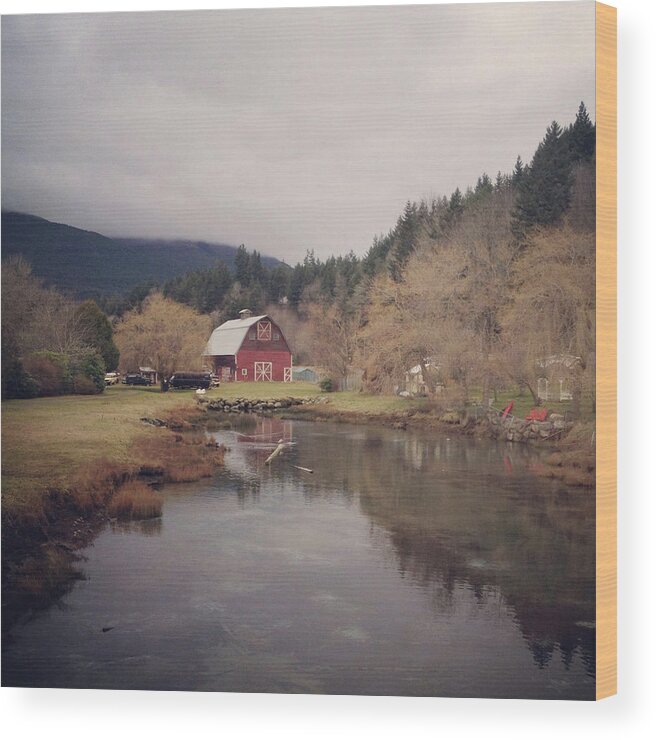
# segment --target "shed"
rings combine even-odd
[[[239,318],[224,322],[212,332],[203,355],[212,364],[212,369],[222,382],[241,381],[276,381],[291,382],[293,364],[292,353],[278,324],[267,315],[253,316],[250,310],[244,308],[239,314]]]
[[[319,374],[315,368],[310,366],[297,366],[293,368],[293,381],[301,381],[313,383],[318,383],[320,378]]]
[[[156,384],[158,381],[158,375],[156,370],[150,367],[143,367],[139,366],[139,373],[144,377],[148,378],[152,384]]]

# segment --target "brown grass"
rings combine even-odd
[[[183,435],[160,432],[143,437],[135,444],[135,452],[138,459],[142,461],[141,466],[142,474],[154,473],[161,477],[163,482],[189,482],[211,476],[216,467],[223,464],[225,449],[208,443],[204,435]]]
[[[103,507],[119,487],[127,481],[134,477],[137,471],[136,467],[123,463],[118,463],[110,460],[103,459],[85,465],[80,469],[67,493],[69,502],[80,512],[88,513]]]
[[[46,597],[50,594],[65,588],[68,584],[72,575],[80,575],[73,568],[70,554],[57,546],[47,545],[42,548],[36,557],[27,557],[17,569],[14,577],[17,590],[28,597],[38,599]]]
[[[560,479],[567,485],[593,487],[596,479],[596,457],[595,448],[591,443],[591,424],[582,424],[574,427],[567,436],[564,441],[561,449],[551,454],[545,461],[545,466],[540,474],[548,477]]]
[[[122,485],[111,498],[108,508],[109,515],[120,520],[138,520],[155,518],[161,516],[162,510],[162,498],[142,481],[133,480]]]

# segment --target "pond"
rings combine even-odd
[[[58,604],[14,629],[3,645],[3,685],[123,689],[593,699],[595,686],[595,494],[539,476],[540,455],[530,447],[366,426],[260,419],[249,433],[222,431],[213,435],[229,447],[225,468],[206,481],[163,488],[164,507],[162,520],[106,527],[84,553],[84,577]],[[280,438],[291,444],[268,466],[264,462]]]

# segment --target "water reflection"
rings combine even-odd
[[[333,426],[320,429],[306,423],[266,419],[250,437],[239,436],[236,448],[226,459],[231,472],[243,474],[243,485],[259,484],[272,476],[301,484],[307,498],[339,495],[350,501],[356,496],[361,510],[386,533],[387,545],[393,549],[399,574],[430,593],[435,609],[443,612],[457,588],[466,585],[480,603],[493,591],[510,606],[536,666],[544,669],[557,656],[567,668],[578,651],[590,678],[595,676],[594,583],[595,573],[594,494],[587,490],[567,488],[558,483],[533,475],[540,466],[540,454],[533,448],[462,439],[448,439],[368,427]],[[280,438],[290,441],[298,440],[269,471],[263,462]],[[292,463],[314,470],[313,477],[295,471]]]
[[[110,528],[112,532],[125,534],[128,533],[136,533],[148,536],[156,536],[162,533],[162,519],[158,517],[149,519],[132,521],[124,521],[114,520],[110,522]]]
[[[594,691],[594,495],[534,475],[541,458],[530,449],[467,439],[434,439],[428,434],[324,423],[316,424],[267,419],[246,431],[221,431],[215,436],[229,448],[225,467],[210,481],[163,488],[163,520],[108,528],[86,553],[85,579],[66,597],[67,611],[53,610],[16,630],[15,640],[3,644],[3,682],[8,685],[235,691],[260,691],[593,699]],[[281,438],[287,444],[283,456],[264,464]]]

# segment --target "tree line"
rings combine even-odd
[[[56,362],[42,353],[62,354],[57,363],[68,368],[61,388],[81,387],[81,358],[96,353],[108,371],[117,367],[119,345],[123,369],[134,369],[142,363],[173,372],[181,361],[192,367],[201,363],[200,352],[210,330],[246,307],[271,314],[282,326],[294,350],[295,362],[321,365],[338,384],[354,366],[364,368],[366,388],[379,392],[395,390],[409,367],[421,364],[429,393],[438,389],[466,398],[473,387],[481,388],[484,402],[492,391],[510,383],[528,389],[537,401],[536,376],[540,358],[565,354],[579,358],[576,394],[594,393],[595,128],[582,102],[573,122],[564,128],[553,121],[527,165],[518,156],[511,171],[491,177],[483,172],[474,185],[431,200],[408,201],[393,228],[377,236],[363,258],[350,254],[321,260],[311,251],[295,266],[264,267],[259,253],[239,246],[232,271],[222,262],[157,285],[142,284],[125,296],[79,306],[36,280],[23,262],[9,262],[3,271],[3,396],[34,394],[29,378],[40,376],[41,391],[47,385],[36,365]],[[51,330],[41,320],[48,311],[52,318]],[[145,336],[160,336],[147,347]]]
[[[2,275],[2,398],[19,398],[70,393],[89,394],[102,392],[105,386],[105,374],[107,370],[115,370],[119,361],[119,351],[113,340],[113,330],[108,318],[93,301],[76,302],[55,289],[46,287],[41,280],[33,275],[29,264],[21,257],[13,256],[3,264]]]
[[[409,368],[420,365],[428,394],[437,392],[466,401],[474,388],[486,404],[495,390],[511,387],[527,390],[538,404],[537,380],[549,360],[570,381],[576,413],[584,399],[592,409],[594,402],[595,296],[595,128],[582,102],[573,123],[564,128],[553,121],[527,165],[518,157],[511,172],[492,178],[484,172],[473,186],[430,201],[408,202],[391,232],[377,238],[354,271],[348,289],[337,293],[323,292],[320,277],[305,289],[298,311],[308,319],[307,345],[313,360],[326,368],[339,382],[353,365],[364,369],[365,387],[374,392],[389,392],[399,388]]]

